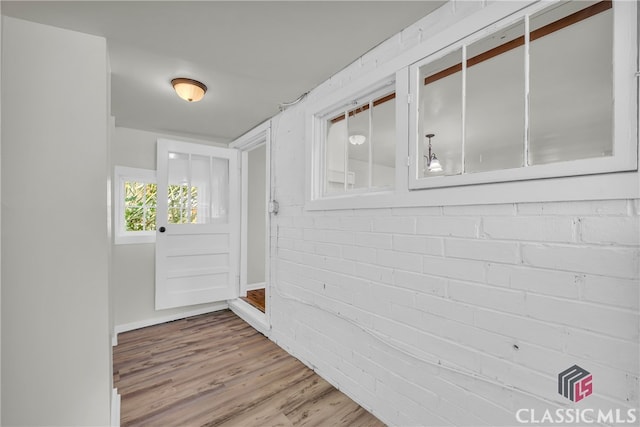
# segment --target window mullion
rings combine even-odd
[[[466,100],[467,78],[467,46],[463,43],[462,50],[462,94],[461,117],[462,124],[461,135],[461,175],[465,175],[465,150],[466,128]]]
[[[530,72],[530,16],[525,14],[524,52],[524,103],[525,101],[524,110],[524,129],[523,166],[527,168],[530,164],[529,157],[529,145],[530,141],[529,139],[530,135],[529,124],[529,114],[530,102],[529,102],[530,86],[529,82]]]
[[[373,187],[373,111],[374,105],[373,101],[369,101],[369,112],[368,110],[369,117],[369,127],[368,131],[369,135],[368,156],[368,187],[371,188]]]
[[[345,113],[345,137],[343,138],[344,154],[344,165],[343,169],[344,177],[344,181],[343,185],[344,187],[344,191],[348,191],[348,149],[349,127],[349,114],[348,109]]]
[[[192,156],[190,152],[188,155],[188,160],[187,183],[186,193],[187,209],[187,223],[191,224],[191,202],[192,194],[191,190],[192,170]]]

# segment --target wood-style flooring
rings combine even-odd
[[[121,426],[240,426],[244,427],[295,426],[384,426],[380,421],[275,344],[256,331],[230,311],[225,310],[119,334],[118,343],[113,352],[115,386],[121,396]]]
[[[247,291],[246,297],[241,297],[241,299],[245,301],[259,310],[263,313],[265,312],[265,302],[266,296],[264,287],[263,289],[259,289]]]

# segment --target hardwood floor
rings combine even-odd
[[[247,302],[259,310],[263,313],[265,312],[265,302],[266,296],[265,288],[247,291],[247,297],[241,297],[241,299]]]
[[[114,353],[114,382],[121,396],[121,426],[256,426],[384,426],[381,422],[290,355],[252,328],[230,311],[226,310],[119,334]]]

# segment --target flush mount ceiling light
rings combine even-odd
[[[435,134],[427,134],[426,136],[428,139],[428,155],[423,156],[426,158],[426,169],[430,172],[442,172],[442,167],[440,161],[437,159],[436,154],[432,151],[431,138],[435,136]]]
[[[171,83],[174,89],[179,97],[189,102],[196,102],[201,100],[206,92],[207,88],[204,84],[198,81],[192,79],[184,78],[176,78],[171,81]]]
[[[366,140],[366,136],[361,134],[356,134],[349,136],[349,142],[353,145],[362,145]]]

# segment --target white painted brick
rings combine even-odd
[[[493,309],[503,312],[515,314],[522,313],[525,307],[525,293],[521,291],[515,291],[472,283],[451,280],[448,285],[448,295],[451,299],[465,303]]]
[[[587,358],[615,369],[620,369],[629,372],[636,372],[638,369],[638,364],[640,360],[640,348],[637,342],[616,339],[580,330],[572,329],[567,334],[566,352],[577,357]]]
[[[442,207],[436,206],[431,206],[427,207],[401,207],[392,209],[392,216],[414,216],[418,217],[423,216],[442,216]]]
[[[355,273],[358,277],[380,283],[389,284],[394,284],[394,270],[391,268],[383,267],[376,265],[357,263],[355,265]]]
[[[577,215],[627,215],[627,204],[626,200],[609,200],[607,201],[590,201],[558,202],[536,203],[522,203],[517,205],[518,214],[523,215],[568,215],[572,216]]]
[[[636,216],[626,217],[589,217],[580,219],[581,235],[581,241],[588,243],[611,245],[615,244],[622,245],[640,245],[640,218]]]
[[[555,376],[559,371],[554,371],[551,362],[561,370],[563,370],[576,363],[571,356],[559,351],[541,346],[525,343],[518,343],[519,349],[513,350],[511,360],[521,367],[537,375],[550,376]],[[558,384],[549,380],[549,384]]]
[[[565,217],[490,217],[483,219],[482,228],[482,232],[487,238],[496,239],[528,241],[563,242],[572,242],[574,239],[574,219]]]
[[[280,237],[292,239],[301,239],[303,235],[303,230],[297,228],[283,227],[279,227],[278,230],[278,237]]]
[[[546,245],[536,244],[523,244],[521,248],[524,264],[551,269],[624,278],[638,278],[638,261],[640,254],[639,249],[601,247]]]
[[[326,257],[324,265],[327,269],[331,271],[338,272],[346,274],[353,274],[355,265],[353,261],[337,258],[330,257]]]
[[[415,297],[415,305],[417,309],[423,311],[432,315],[472,325],[474,324],[474,314],[476,310],[475,306],[448,299],[443,297],[418,293]]]
[[[490,261],[517,264],[520,260],[518,247],[518,243],[481,240],[455,239],[447,239],[444,243],[444,252],[446,257],[462,258],[467,259]]]
[[[422,217],[418,218],[417,227],[417,234],[423,234],[437,236],[475,237],[478,237],[478,235],[480,220],[476,218],[456,217],[437,217]]]
[[[452,258],[446,258],[430,256],[423,256],[423,273],[430,275],[445,277],[450,278],[483,282],[485,281],[485,274],[486,267],[485,263],[480,261],[464,260]]]
[[[363,262],[366,263],[375,264],[377,259],[377,250],[374,248],[358,246],[343,246],[341,251],[342,255],[345,259]]]
[[[415,254],[411,254],[379,249],[377,263],[382,266],[387,267],[408,271],[421,272],[423,267],[421,255]]]
[[[370,292],[373,298],[386,302],[388,304],[392,303],[406,307],[413,307],[414,305],[415,291],[404,289],[393,286],[378,284],[370,287]]]
[[[347,231],[355,231],[360,232],[367,231],[371,231],[371,220],[367,218],[357,217],[340,217],[340,229]]]
[[[536,293],[577,299],[580,294],[580,288],[584,278],[582,275],[573,273],[560,271],[539,269],[528,267],[504,265],[502,264],[489,264],[487,270],[487,283],[500,286],[523,290]]]
[[[278,249],[278,256],[283,259],[301,264],[311,265],[319,267],[324,265],[324,257],[313,254],[295,251],[284,249]]]
[[[319,229],[328,230],[336,230],[340,229],[340,218],[336,216],[318,216],[314,218],[314,228]]]
[[[530,317],[548,322],[553,322],[579,329],[596,332],[624,339],[638,340],[638,323],[640,319],[637,312],[601,306],[595,304],[543,296],[528,294],[526,302],[526,306],[523,312]]]
[[[385,218],[375,218],[373,221],[372,230],[375,232],[392,233],[415,234],[416,228],[416,220],[412,217],[389,217]]]
[[[307,241],[306,243],[312,245],[314,249],[313,252],[319,255],[328,256],[340,257],[342,252],[342,247],[341,245],[326,243],[313,243]]]
[[[306,240],[340,244],[351,244],[355,243],[355,237],[354,233],[344,231],[332,230],[305,229],[303,238]]]
[[[357,245],[376,248],[383,249],[392,249],[392,236],[388,234],[374,233],[361,232],[357,232],[355,235],[355,242]]]
[[[637,280],[625,279],[616,279],[608,277],[586,275],[582,284],[583,288],[582,296],[584,300],[609,305],[617,306],[630,309],[638,310],[640,299],[640,286]]]
[[[454,206],[443,206],[443,214],[446,216],[514,216],[517,211],[515,204],[494,204],[492,205],[476,205]]]
[[[443,255],[443,240],[440,238],[432,238],[424,236],[403,235],[397,234],[392,237],[392,247],[394,251],[416,253],[428,255]]]
[[[526,342],[546,346],[551,349],[560,350],[564,348],[566,333],[564,327],[528,318],[523,317],[517,314],[509,314],[481,308],[476,308],[474,315],[474,323],[479,328],[495,332],[511,338],[518,342]]]
[[[402,305],[393,304],[389,304],[390,310],[389,314],[397,321],[413,327],[422,329],[424,327],[423,312],[413,308]]]
[[[399,270],[395,270],[393,273],[393,284],[401,288],[411,289],[426,294],[430,294],[440,296],[442,297],[446,295],[446,289],[447,279],[416,273]]]

